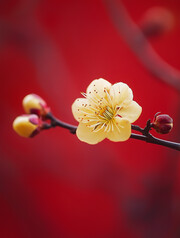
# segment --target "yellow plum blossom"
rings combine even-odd
[[[104,79],[100,78],[95,80],[91,82],[87,89],[86,93],[81,94],[85,97],[76,99],[72,106],[72,110],[74,117],[79,123],[76,133],[78,138],[82,141],[91,144],[96,144],[101,141],[107,138],[112,141],[116,142],[121,141],[125,141],[130,138],[131,132],[131,123],[137,120],[140,115],[142,111],[141,106],[133,100],[133,93],[127,84],[120,82],[113,85]]]

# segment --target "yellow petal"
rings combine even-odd
[[[105,134],[104,129],[102,129],[96,132],[94,132],[92,127],[90,128],[86,126],[88,125],[84,123],[80,123],[78,126],[76,133],[76,134],[79,139],[80,140],[89,144],[96,144],[100,142],[106,138],[106,132]]]
[[[110,83],[106,80],[102,78],[99,79],[93,80],[88,87],[86,93],[87,91],[87,98],[92,98],[92,97],[97,99],[97,100],[102,97],[105,97],[106,95],[105,89],[109,91],[111,86],[111,83]]]
[[[112,86],[110,90],[110,95],[112,98],[113,105],[122,105],[122,104],[124,105],[128,103],[133,100],[133,95],[132,91],[127,84],[120,82],[121,83],[117,83],[113,85]]]
[[[82,120],[84,114],[86,113],[84,112],[88,112],[89,101],[85,98],[79,98],[77,99],[76,99],[72,105],[72,112],[74,117],[77,121],[81,121],[81,118]]]
[[[117,117],[114,118],[113,129],[107,133],[107,138],[110,140],[115,142],[124,141],[128,140],[131,134],[131,125],[129,121],[125,119]]]
[[[137,103],[134,101],[130,102],[127,106],[125,106],[121,109],[120,110],[118,114],[124,118],[130,121],[130,123],[132,123],[138,119],[142,111],[142,107]]]

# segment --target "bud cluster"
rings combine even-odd
[[[19,116],[14,120],[13,124],[13,128],[16,132],[18,134],[23,137],[32,137],[39,133],[45,124],[43,120],[45,119],[48,113],[50,113],[50,109],[42,98],[35,94],[30,94],[26,96],[25,96],[22,102],[23,108],[26,114]]]

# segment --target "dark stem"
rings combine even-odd
[[[76,132],[77,126],[72,125],[64,122],[56,118],[51,114],[53,113],[48,113],[46,117],[46,118],[51,120],[51,124],[50,127],[54,127],[58,126],[69,130],[72,134],[75,134]]]
[[[160,145],[171,148],[175,150],[180,151],[180,143],[173,142],[160,139],[155,137],[150,134],[148,135],[150,136],[146,136],[132,133],[130,138],[141,140],[146,142],[149,143]]]
[[[133,131],[134,130],[135,130],[141,133],[143,135],[132,133],[131,134],[130,138],[131,138],[147,142],[148,143],[150,143],[160,145],[180,151],[180,143],[177,143],[160,139],[153,136],[149,133],[150,129],[151,129],[152,125],[150,122],[150,120],[148,120],[144,129],[136,125],[131,125]],[[58,119],[51,114],[53,113],[49,113],[46,117],[46,119],[48,119],[52,122],[49,124],[47,123],[43,124],[42,130],[43,129],[50,129],[50,128],[58,126],[69,130],[72,134],[75,134],[76,132],[77,126],[72,125],[64,122]]]
[[[140,132],[145,136],[149,136],[150,133],[148,132],[151,130],[152,126],[151,120],[149,119],[146,124],[145,128],[142,128],[136,125],[131,125],[131,127],[132,129]]]

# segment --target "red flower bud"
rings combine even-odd
[[[157,132],[161,134],[166,134],[170,132],[173,127],[173,120],[169,115],[165,114],[158,115],[156,114],[154,119],[154,123],[153,121],[152,126],[156,131]]]

